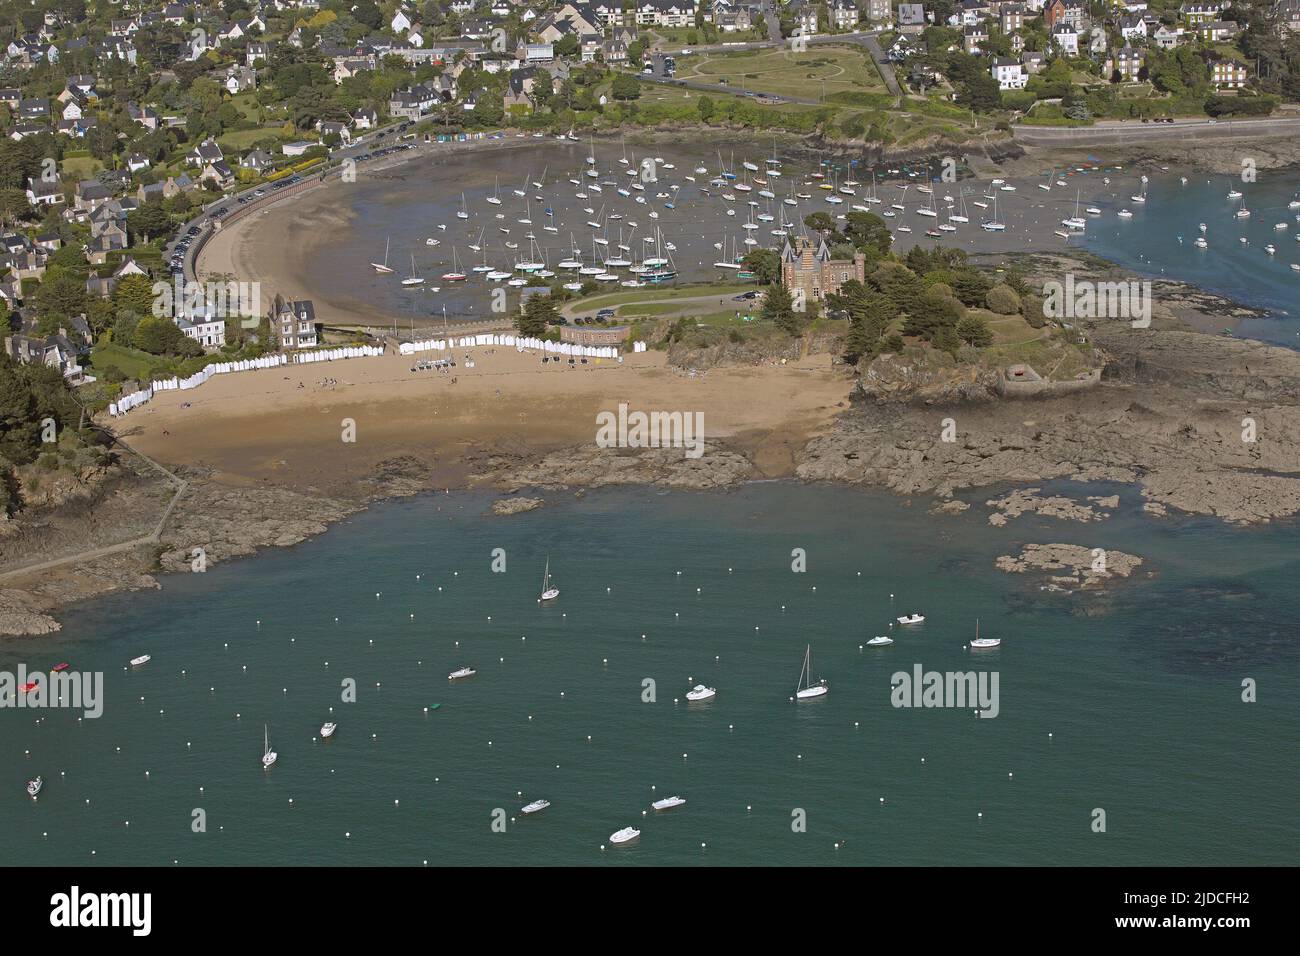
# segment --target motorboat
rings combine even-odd
[[[39,775],[26,783],[26,788],[28,795],[34,799],[38,796],[43,786],[43,778]]]
[[[543,799],[537,799],[522,807],[520,811],[522,815],[531,815],[539,812],[547,808],[551,805],[549,800]]]
[[[716,689],[708,687],[702,684],[697,684],[692,690],[687,692],[685,696],[688,701],[695,702],[699,702],[713,699],[716,695]]]
[[[145,654],[132,659],[130,662],[130,666],[135,667],[148,663],[151,659],[151,655]]]
[[[474,676],[478,672],[474,669],[468,666],[464,666],[448,674],[448,679],[453,681]]]
[[[915,625],[925,622],[925,617],[918,613],[914,613],[906,616],[901,616],[896,619],[900,625]]]
[[[329,738],[334,734],[337,728],[337,724],[334,722],[326,722],[321,726],[319,733],[321,738]]]
[[[685,804],[687,801],[679,796],[675,796],[660,799],[653,802],[651,806],[656,812],[672,809]]]
[[[877,636],[867,641],[865,646],[880,647],[890,645],[894,643],[893,639],[886,636]]]
[[[631,827],[626,827],[610,835],[610,842],[614,845],[622,845],[638,840],[641,834],[641,830]]]

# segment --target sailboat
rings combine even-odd
[[[459,270],[457,255],[455,248],[453,248],[453,267],[452,271],[443,274],[441,278],[446,281],[462,281],[466,279],[467,275]]]
[[[376,272],[382,274],[391,274],[395,270],[387,265],[390,242],[390,238],[386,243],[385,255],[383,263],[370,263]]]
[[[1087,221],[1079,215],[1080,194],[1078,190],[1076,193],[1076,208],[1073,216],[1062,220],[1061,223],[1069,229],[1081,231],[1086,229]]]
[[[824,695],[829,691],[825,680],[821,679],[815,684],[811,682],[810,671],[810,645],[807,645],[806,652],[795,697],[798,701],[816,698]]]
[[[997,219],[997,198],[995,193],[993,196],[993,219],[985,220],[981,223],[981,228],[986,231],[1005,231],[1006,225]]]
[[[462,193],[462,198],[461,209],[457,211],[456,215],[458,219],[467,220],[469,216],[467,209],[465,197],[464,193]]]
[[[553,601],[559,596],[559,589],[551,586],[549,575],[549,556],[546,562],[541,596],[538,600],[538,603]]]
[[[1000,647],[1001,638],[981,638],[978,636],[979,632],[979,623],[977,618],[976,627],[976,636],[969,644],[972,649],[985,649]]]
[[[269,748],[269,732],[266,725],[264,725],[264,752],[262,758],[262,764],[264,769],[268,769],[275,763],[278,758],[278,754]]]
[[[966,205],[964,187],[960,192],[961,210],[961,214],[949,214],[948,219],[950,222],[965,223],[969,222]]]
[[[411,275],[401,280],[401,284],[406,287],[422,285],[425,281],[423,277],[417,276],[415,267],[414,257],[412,254],[411,259]]]
[[[493,196],[487,197],[487,203],[495,205],[501,205],[502,201],[499,195],[499,176],[496,181],[496,184]]]

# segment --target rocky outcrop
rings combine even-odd
[[[158,565],[162,570],[188,572],[252,553],[264,547],[289,547],[329,530],[329,525],[361,509],[361,504],[302,494],[279,488],[235,489],[209,482],[191,483],[179,502],[161,538]]]
[[[681,449],[607,449],[592,445],[583,445],[548,454],[537,460],[502,454],[485,456],[476,463],[473,483],[488,483],[507,489],[580,487],[595,488],[614,485],[639,484],[682,489],[709,490],[733,487],[755,476],[754,466],[741,454],[711,443],[699,458],[687,458]]]
[[[881,403],[902,402],[932,405],[956,405],[971,402],[991,401],[997,399],[997,372],[969,364],[959,365],[943,353],[925,349],[922,355],[882,353],[860,370],[860,377],[851,394],[852,401]]]
[[[1026,544],[1018,555],[1002,555],[995,560],[996,567],[1004,572],[1019,574],[1034,573],[1047,576],[1051,585],[1060,588],[1100,589],[1110,582],[1130,577],[1143,563],[1143,559],[1120,551],[1066,544]]]
[[[1107,498],[1089,498],[1087,503],[1079,502],[1060,496],[1042,496],[1039,488],[1027,488],[1014,491],[1001,497],[987,500],[984,504],[996,510],[989,517],[989,524],[1002,527],[1010,520],[1026,513],[1031,513],[1068,520],[1086,522],[1102,520],[1110,516],[1093,505],[1114,508],[1118,506],[1118,495]]]
[[[491,506],[490,513],[495,516],[509,516],[534,510],[542,507],[544,503],[543,499],[520,496],[496,500]]]

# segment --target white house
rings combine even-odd
[[[990,73],[997,82],[1001,90],[1013,90],[1024,89],[1028,80],[1028,76],[1019,60],[1011,58],[995,57],[990,68]]]

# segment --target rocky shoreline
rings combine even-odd
[[[956,494],[981,487],[1028,486],[983,502],[995,528],[1028,511],[1071,520],[1101,521],[1116,504],[1112,498],[1072,499],[1037,494],[1041,482],[1057,479],[1137,485],[1153,520],[1176,514],[1213,516],[1238,525],[1265,522],[1300,512],[1300,352],[1188,329],[1212,328],[1255,311],[1178,283],[1162,283],[1165,293],[1151,329],[1135,330],[1120,322],[1093,324],[1085,332],[1106,361],[1100,386],[1083,392],[1031,399],[999,398],[988,375],[957,366],[952,381],[917,380],[900,391],[860,374],[849,408],[835,411],[828,429],[793,451],[788,477],[810,482],[830,481],[935,498],[934,512],[959,514],[972,506]],[[193,573],[200,555],[205,568],[270,547],[293,547],[381,499],[431,492],[432,463],[414,455],[382,460],[351,495],[320,495],[268,485],[254,487],[223,485],[199,467],[177,471],[188,484],[156,540],[128,550],[26,574],[0,566],[0,636],[48,634],[58,629],[58,608],[113,592],[158,588],[161,573]],[[544,506],[547,494],[631,484],[674,489],[726,490],[765,476],[744,440],[709,441],[707,453],[694,460],[673,449],[603,449],[590,444],[529,453],[512,446],[475,449],[461,456],[458,486],[508,492],[490,513],[506,516]],[[167,497],[140,469],[122,468],[107,499],[123,503],[111,519],[97,521],[91,543],[130,539],[140,533],[139,502],[159,509]],[[69,530],[47,515],[20,517],[8,531],[25,559],[59,557],[68,550]],[[1055,255],[1022,257],[1021,266],[1031,275],[1071,270],[1102,277],[1113,265],[1084,256]],[[944,419],[954,422],[956,441],[944,441]]]

